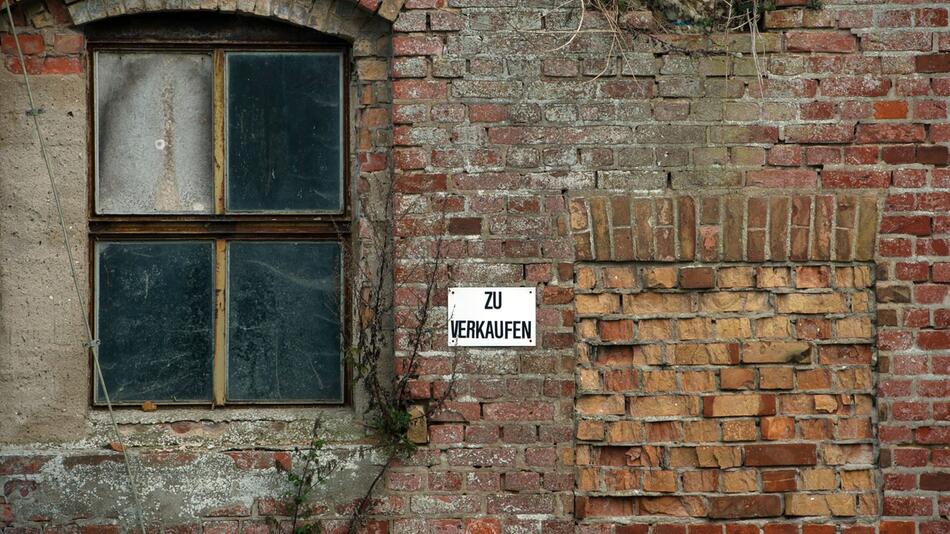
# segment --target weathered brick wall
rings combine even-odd
[[[577,516],[586,524],[622,521],[634,524],[680,518],[696,521],[810,517],[872,520],[878,512],[873,440],[873,265],[866,261],[872,254],[877,206],[875,196],[716,197],[637,198],[615,195],[574,199],[571,212],[578,259],[601,261],[575,263],[577,328],[580,341],[577,410]],[[696,249],[697,235],[713,236]],[[638,257],[672,263],[631,262]]]
[[[543,0],[410,0],[359,4],[393,22],[391,58],[360,56],[356,71],[365,82],[353,103],[376,109],[354,116],[361,192],[392,175],[398,192],[397,249],[397,369],[403,369],[413,304],[427,285],[412,266],[442,250],[445,284],[538,286],[539,347],[532,349],[449,351],[441,334],[426,349],[411,389],[420,404],[442,396],[455,375],[452,400],[428,422],[429,443],[389,473],[369,528],[395,532],[732,534],[944,534],[948,510],[950,326],[947,311],[950,218],[946,112],[950,66],[947,9],[939,4],[826,2],[820,11],[786,0],[768,13],[752,53],[750,35],[659,35],[660,41],[630,37],[623,65],[602,19],[592,14],[575,40],[578,6]],[[282,454],[302,439],[301,422],[272,411],[259,420],[198,422],[204,414],[168,412],[158,420],[123,424],[161,481],[184,477],[207,489],[210,471],[250,489],[235,507],[189,509],[215,529],[266,529],[265,516],[286,517],[279,503]],[[95,438],[56,436],[40,447],[37,438],[2,447],[0,522],[28,529],[117,523],[107,505],[80,499],[47,518],[30,513],[37,498],[67,498],[45,489],[52,479],[78,491],[81,477],[113,488],[122,477],[116,462],[97,457]],[[329,30],[352,24],[355,8],[339,2],[327,18],[318,3],[206,1],[169,4],[98,1],[73,10],[84,20],[133,9],[235,9]],[[46,12],[21,17],[31,72],[82,77],[80,29],[69,25],[65,11],[50,0]],[[312,511],[335,529],[348,508],[317,502]],[[332,423],[341,444],[361,441],[348,414]],[[358,56],[389,45],[388,36],[353,43]],[[649,28],[649,14],[637,11],[623,20],[636,28]],[[9,72],[18,70],[6,36],[2,53]],[[444,314],[445,293],[438,291],[436,315]],[[263,443],[279,452],[247,452]]]
[[[16,532],[117,532],[131,529],[136,519],[121,454],[115,451],[109,415],[102,409],[89,407],[90,365],[82,343],[84,333],[45,170],[33,126],[19,62],[8,24],[0,22],[4,66],[0,71],[0,235],[0,453],[0,530]],[[327,440],[327,457],[343,460],[335,478],[317,490],[303,513],[305,521],[318,521],[330,530],[345,528],[354,502],[363,496],[385,459],[380,454],[360,452],[368,440],[360,409],[365,396],[355,388],[352,406],[327,408],[276,407],[210,408],[163,406],[153,413],[124,407],[115,412],[118,429],[134,458],[135,472],[148,526],[178,532],[264,532],[290,529],[288,469],[295,467],[294,448],[308,444],[315,417],[322,419],[321,436]],[[17,3],[13,11],[40,113],[39,117],[61,194],[83,288],[87,264],[87,156],[93,153],[87,142],[88,56],[82,23],[124,14],[165,10],[165,4],[122,2],[69,3],[29,0]],[[391,29],[385,10],[393,10],[392,2],[375,3],[373,14],[348,1],[320,1],[306,5],[283,2],[214,4],[215,9],[261,16],[313,28],[351,43],[350,102],[352,179],[361,201],[373,198],[365,185],[389,176],[387,160],[392,140],[390,70]],[[410,512],[408,502],[382,499],[378,509],[401,514]],[[358,228],[378,212],[363,208]],[[371,520],[367,529],[387,528]]]
[[[886,519],[881,524],[881,532],[909,534],[935,534],[948,531],[949,494],[950,488],[950,425],[950,381],[950,312],[947,307],[950,276],[950,242],[947,238],[950,231],[950,174],[943,168],[908,168],[894,173],[894,181],[884,205],[879,242],[877,298],[878,346],[880,350],[878,395],[880,459],[882,473],[883,513]],[[940,140],[946,124],[930,125],[930,137]],[[936,88],[943,82],[935,77],[930,83]]]

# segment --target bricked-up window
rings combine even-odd
[[[94,160],[90,223],[95,325],[103,374],[112,400],[117,403],[233,404],[238,403],[343,403],[345,396],[345,260],[349,229],[346,169],[346,52],[339,46],[214,41],[145,45],[92,42]],[[105,396],[96,383],[93,402],[103,404]]]

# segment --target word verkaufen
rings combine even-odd
[[[520,320],[452,320],[450,326],[452,337],[456,339],[494,339],[501,340],[532,339],[532,321]]]

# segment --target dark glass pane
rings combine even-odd
[[[115,401],[203,401],[212,399],[213,325],[213,242],[100,242],[97,247],[97,331],[100,342],[99,358],[110,396]],[[97,383],[97,401],[105,402]]]
[[[229,243],[228,320],[229,337],[228,354],[228,399],[241,401],[258,400],[285,401],[342,401],[341,325],[340,316],[341,294],[341,255],[339,242],[267,242],[233,241]]]
[[[228,151],[227,202],[229,211],[338,212],[342,210],[342,104],[341,55],[332,53],[228,53],[227,58],[227,145]]]

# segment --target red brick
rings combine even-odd
[[[614,528],[614,534],[648,534],[649,528],[650,530],[650,525],[646,524],[630,524],[626,525],[616,525]]]
[[[710,497],[708,517],[715,519],[737,519],[771,517],[781,516],[782,512],[782,505],[780,497],[776,495],[752,495],[748,496],[734,496]]]
[[[465,526],[464,534],[502,534],[502,525],[498,519],[471,519],[466,521]]]
[[[468,217],[466,218],[452,218],[448,219],[448,232],[454,235],[480,235],[482,231],[482,219],[475,217]]]
[[[500,122],[506,120],[508,113],[506,106],[497,104],[472,104],[469,108],[469,118],[471,122]]]
[[[901,497],[885,495],[883,503],[883,510],[885,515],[898,516],[930,516],[932,512],[931,498],[927,497]]]
[[[772,445],[745,445],[745,466],[775,466],[798,465],[816,465],[817,461],[816,446],[812,444],[801,444],[795,445],[776,444]]]
[[[855,171],[821,170],[821,182],[824,187],[833,188],[886,188],[890,183],[890,173],[886,171]]]
[[[822,95],[839,97],[844,96],[879,97],[887,95],[890,89],[890,81],[886,79],[878,79],[866,77],[833,76],[822,80],[820,86]]]
[[[908,112],[908,105],[906,101],[879,101],[874,103],[874,117],[877,119],[901,119],[906,117]]]
[[[950,54],[930,54],[914,56],[916,72],[932,73],[950,72]]]
[[[881,218],[880,233],[885,234],[907,234],[921,236],[932,234],[932,221],[930,217],[924,216],[885,216]]]
[[[802,534],[835,534],[836,530],[835,525],[825,525],[804,524],[802,527]]]
[[[854,138],[854,126],[850,124],[808,124],[806,125],[790,125],[785,128],[786,141],[791,142],[805,144],[846,143],[851,142]]]
[[[24,475],[37,474],[52,457],[44,455],[9,455],[5,456],[0,456],[0,476],[15,475]]]
[[[945,119],[947,116],[947,111],[946,106],[942,101],[930,100],[918,100],[914,102],[913,113],[913,118],[925,120]]]
[[[26,66],[26,70],[28,74],[35,75],[43,74],[43,65],[45,58],[41,56],[25,56]],[[23,70],[18,58],[14,56],[8,56],[4,58],[4,64],[7,70],[15,74],[22,74]]]
[[[915,11],[916,26],[921,27],[944,27],[948,25],[948,13],[946,9],[942,8],[922,8]]]
[[[886,163],[893,165],[915,163],[917,158],[917,151],[915,145],[903,145],[899,146],[887,146],[881,147],[881,159]],[[869,164],[874,162],[868,162]]]
[[[591,517],[617,517],[630,516],[634,515],[634,499],[629,497],[575,497],[575,513],[578,519],[583,519]]]
[[[604,373],[604,380],[605,388],[609,391],[623,392],[630,391],[634,391],[637,387],[637,379],[635,370],[622,369],[617,370],[606,370]]]
[[[857,143],[910,143],[921,142],[926,139],[926,132],[924,126],[919,124],[901,124],[882,123],[878,124],[860,124],[857,128]]]
[[[919,304],[940,304],[944,302],[948,293],[950,293],[950,286],[939,284],[919,284],[914,287],[914,301]]]
[[[802,26],[803,14],[803,10],[797,9],[785,9],[781,10],[769,11],[765,13],[765,24],[767,28],[796,28]]]
[[[802,151],[801,147],[794,145],[777,145],[769,149],[768,158],[769,165],[788,166],[799,166],[802,162]]]
[[[392,45],[393,49],[393,54],[397,56],[407,56],[422,55],[437,56],[442,54],[443,45],[442,38],[435,36],[394,36]]]
[[[394,187],[395,191],[406,193],[421,193],[445,191],[447,188],[447,175],[443,174],[403,174],[396,177]]]
[[[31,34],[21,33],[17,35],[23,55],[37,55],[42,53],[45,49],[45,45],[43,36],[39,34]],[[4,55],[13,56],[18,55],[16,44],[12,35],[4,35],[0,37],[0,48]]]
[[[950,348],[950,331],[922,331],[918,333],[917,340],[917,346],[925,350],[929,350],[946,349]]]
[[[879,528],[880,534],[916,534],[916,526],[914,522],[908,521],[881,521]]]
[[[715,270],[707,267],[697,267],[693,268],[684,268],[680,270],[680,287],[697,289],[702,288],[710,288],[715,287]]]
[[[42,72],[44,74],[69,75],[82,73],[83,69],[83,65],[78,57],[46,57],[43,63]]]
[[[392,82],[393,98],[399,100],[445,100],[447,93],[447,87],[445,82],[435,81],[411,80],[395,80]]]
[[[950,155],[948,155],[948,148],[945,146],[919,146],[917,149],[917,163],[928,165],[938,165],[942,166],[947,165],[950,160]]]
[[[763,489],[767,492],[780,492],[795,491],[797,488],[797,476],[795,470],[771,470],[762,472]]]
[[[925,96],[929,94],[930,90],[930,85],[926,78],[912,78],[904,77],[897,80],[896,94],[899,96]]]
[[[759,534],[760,530],[759,526],[754,524],[738,523],[730,523],[725,525],[726,534]]]
[[[835,118],[837,114],[838,106],[835,102],[817,101],[819,102],[809,102],[801,104],[801,118],[807,120],[829,120]]]
[[[488,403],[483,406],[484,420],[509,421],[537,421],[550,420],[554,418],[555,408],[553,404],[545,402],[498,402],[494,403]]]
[[[633,321],[627,320],[614,320],[612,321],[599,321],[598,324],[600,338],[604,341],[628,341],[633,339]]]
[[[933,280],[936,282],[950,282],[950,263],[946,262],[939,263],[935,263],[933,266]]]
[[[78,54],[83,50],[85,43],[83,35],[76,33],[70,33],[66,34],[56,34],[54,38],[54,49],[55,53],[64,55],[69,54]]]
[[[854,36],[849,32],[823,31],[793,31],[786,32],[786,47],[789,51],[798,52],[819,52],[848,53],[857,51],[857,42]]]
[[[713,397],[703,397],[703,416],[708,417],[725,417],[771,415],[775,415],[775,397],[771,395],[721,395]]]
[[[821,146],[816,147],[806,147],[806,164],[811,165],[836,164],[841,162],[841,149],[837,147]]]

